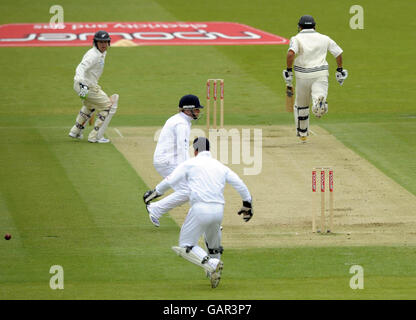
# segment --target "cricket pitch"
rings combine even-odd
[[[262,129],[262,169],[258,175],[243,175],[245,164],[226,164],[232,169],[245,181],[253,196],[254,215],[250,222],[246,223],[236,214],[241,206],[241,200],[237,192],[230,186],[226,186],[225,192],[226,203],[223,224],[223,246],[235,248],[263,247],[381,245],[416,245],[416,197],[381,172],[370,163],[346,147],[333,136],[319,126],[310,128],[313,133],[305,144],[300,143],[299,139],[295,137],[293,126],[258,126],[245,129]],[[156,145],[155,134],[160,127],[121,127],[108,129],[108,134],[116,148],[121,152],[149,187],[153,188],[162,179],[152,165],[153,153]],[[326,235],[311,233],[312,213],[319,215],[320,201],[311,191],[311,169],[318,166],[331,166],[334,170],[334,232]],[[171,211],[170,214],[180,227],[190,206],[184,205]]]

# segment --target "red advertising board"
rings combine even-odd
[[[133,45],[271,45],[288,44],[289,40],[283,37],[266,32],[243,24],[228,22],[88,22],[84,23],[67,23],[54,25],[47,23],[23,24],[12,24],[0,25],[0,47],[15,46],[91,46],[93,36],[96,31],[103,30],[109,32],[113,44],[121,43]]]

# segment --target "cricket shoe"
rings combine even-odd
[[[321,118],[322,116],[328,112],[328,105],[323,96],[320,96],[314,103],[312,107],[312,112],[317,118]]]
[[[148,213],[149,218],[152,223],[155,227],[159,227],[160,225],[159,219],[153,214],[150,212],[148,206],[150,204],[146,204],[146,209]]]
[[[77,134],[72,132],[72,130],[69,134],[70,137],[75,139],[79,139],[79,140],[83,139],[83,135],[84,134],[80,133]]]
[[[320,107],[322,108],[323,112],[323,114],[327,114],[328,112],[328,104],[324,97],[320,97],[319,99],[320,103]]]
[[[209,274],[210,278],[211,286],[212,288],[216,288],[219,284],[220,281],[223,268],[223,263],[222,261],[217,259],[218,261],[215,271]]]
[[[93,143],[109,143],[110,141],[110,140],[104,137],[103,137],[99,139],[94,138],[90,138],[89,137],[88,142]]]
[[[306,143],[307,139],[307,136],[301,136],[299,137],[301,141],[301,143]]]

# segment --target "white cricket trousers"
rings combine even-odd
[[[160,200],[159,201],[151,202],[149,206],[148,205],[148,210],[158,218],[159,218],[165,213],[176,207],[181,205],[189,201],[189,195],[190,191],[186,181],[183,179],[176,184],[172,186],[174,192]],[[170,173],[172,173],[176,166],[158,163],[154,163],[154,166],[157,172],[165,179]]]
[[[320,96],[324,96],[326,101],[328,93],[328,76],[321,76],[323,77],[312,78],[308,79],[296,78],[296,87],[295,92],[296,96],[295,101],[295,105],[298,107],[303,107],[310,106],[311,101],[317,100]]]
[[[312,99],[312,103],[317,100],[322,95],[326,100],[328,92],[328,76],[321,76],[323,77],[312,78],[308,79],[296,78],[296,85],[295,94],[296,94],[294,110],[294,118],[297,132],[297,136],[307,136],[309,133],[309,113],[310,108],[309,107]]]
[[[203,234],[208,248],[220,248],[222,237],[221,224],[223,217],[224,205],[219,203],[213,203],[197,202],[192,205],[181,228],[179,239],[179,247],[193,246],[197,246],[200,238]]]

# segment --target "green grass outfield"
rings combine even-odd
[[[200,269],[175,256],[170,247],[178,242],[179,226],[171,219],[166,217],[158,230],[148,222],[143,204],[138,196],[148,188],[113,145],[93,145],[68,139],[67,134],[81,105],[72,88],[74,71],[87,47],[73,48],[0,48],[0,236],[8,232],[14,237],[10,241],[0,240],[0,299],[414,299],[416,295],[416,247],[401,246],[249,249],[226,249],[223,257],[226,268],[220,286],[212,291]],[[335,60],[329,55],[330,70],[329,113],[319,124],[348,146],[416,196],[416,107],[415,78],[411,70],[416,44],[410,41],[414,36],[416,3],[410,0],[395,2],[386,0],[364,2],[365,30],[349,29],[349,9],[354,1],[206,1],[124,1],[120,3],[108,1],[59,1],[64,8],[66,21],[229,21],[242,23],[289,38],[296,33],[296,22],[302,14],[313,14],[317,22],[317,29],[335,39],[344,50],[344,66],[351,73],[342,88],[335,82]],[[101,84],[106,93],[118,92],[121,98],[119,111],[111,124],[115,126],[161,125],[173,113],[181,95],[191,92],[204,97],[204,83],[208,77],[222,77],[226,83],[226,124],[244,125],[293,124],[292,116],[285,113],[282,70],[285,66],[286,46],[205,46],[185,47],[162,47],[110,48]],[[0,4],[0,23],[49,22],[51,1],[36,2],[4,0]],[[351,290],[349,268],[356,264],[365,267],[365,290]],[[50,290],[49,284],[51,265],[64,266],[65,290]]]

